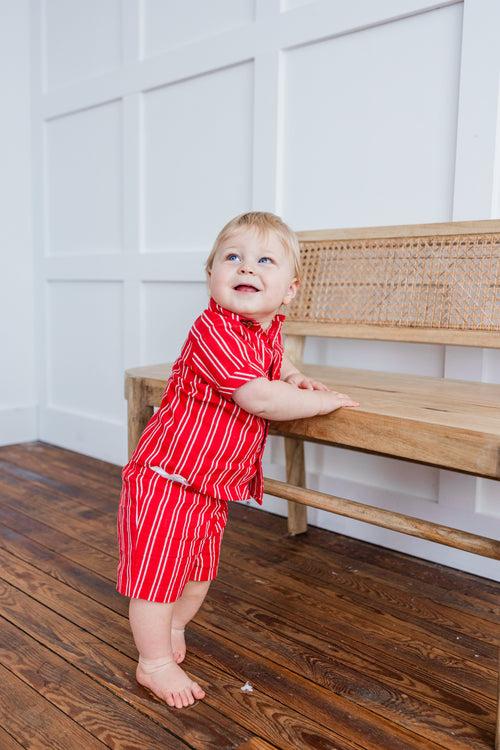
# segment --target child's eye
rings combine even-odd
[[[230,260],[234,257],[239,257],[237,253],[228,253],[226,256],[227,261],[228,260]],[[259,263],[262,260],[267,260],[271,262],[272,264],[273,260],[268,256],[263,256],[259,259]]]

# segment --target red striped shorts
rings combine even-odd
[[[136,464],[127,464],[122,473],[122,486],[117,517],[117,530],[119,553],[116,588],[119,593],[129,597],[164,603],[177,601],[188,581],[203,581],[216,579],[219,562],[221,544],[228,513],[227,501],[211,497],[197,492],[193,489],[160,475],[147,466]]]

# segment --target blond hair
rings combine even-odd
[[[288,258],[292,261],[294,277],[299,281],[301,276],[300,253],[300,246],[297,236],[279,216],[269,212],[254,211],[241,214],[235,217],[224,226],[216,237],[214,244],[205,263],[205,270],[207,277],[212,268],[214,257],[219,247],[239,229],[254,228],[262,238],[273,232],[281,242]]]

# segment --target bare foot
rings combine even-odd
[[[178,665],[184,660],[186,652],[186,645],[185,641],[184,628],[177,628],[173,626],[171,628],[171,642],[174,660]]]
[[[198,683],[194,681],[172,660],[168,656],[159,659],[147,660],[140,658],[136,671],[136,678],[138,683],[149,689],[159,698],[166,701],[170,706],[179,708],[191,705],[197,700],[205,697],[205,692]]]

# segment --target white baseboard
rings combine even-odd
[[[20,406],[16,407],[0,408],[0,445],[8,445],[36,440],[38,435],[37,416],[37,406],[33,405],[29,406]]]
[[[125,462],[127,453],[127,426],[118,421],[107,420],[99,417],[51,407],[40,409],[39,432],[39,440],[122,466]]]

